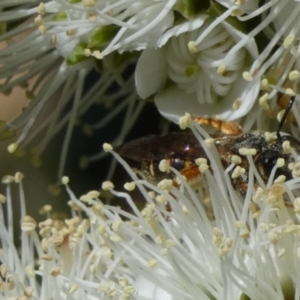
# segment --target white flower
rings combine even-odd
[[[259,21],[250,29],[248,34],[249,38],[254,38],[260,46],[260,53],[253,62],[249,71],[254,80],[257,78],[264,78],[263,88],[268,93],[267,97],[270,103],[270,108],[269,115],[275,114],[278,108],[285,109],[289,98],[278,96],[278,92],[285,94],[290,94],[291,88],[293,93],[299,94],[299,76],[294,76],[298,70],[300,65],[299,56],[299,26],[298,17],[300,9],[300,2],[293,0],[282,1],[278,0],[264,2],[259,5],[257,1],[241,1],[220,0],[216,1],[228,9],[220,9],[219,22],[229,15],[230,12],[235,13],[236,19],[241,23],[246,22],[254,18]],[[236,50],[243,47],[248,43],[247,39],[243,38],[238,41],[233,49]],[[295,104],[293,109],[299,116],[299,105]],[[261,118],[260,113],[257,113],[257,119]],[[252,125],[248,124],[248,127]]]
[[[248,113],[255,102],[259,89],[260,81],[246,81],[242,76],[244,72],[248,71],[251,65],[258,55],[257,49],[254,40],[248,38],[248,45],[227,56],[238,40],[245,38],[244,34],[225,22],[211,27],[212,22],[207,15],[200,15],[194,20],[175,27],[167,31],[158,42],[159,49],[150,49],[144,50],[138,62],[135,78],[138,92],[143,99],[155,94],[154,100],[160,112],[166,117],[173,121],[178,122],[179,117],[187,111],[196,115],[209,115],[220,114],[222,118],[231,119],[236,119]]]
[[[299,178],[286,182],[281,178],[274,179],[274,171],[270,176],[269,182],[264,184],[258,174],[251,156],[249,156],[249,176],[246,196],[242,197],[232,186],[229,174],[236,165],[231,165],[224,171],[216,149],[206,147],[202,136],[208,136],[198,125],[192,125],[192,129],[205,150],[214,174],[210,170],[203,168],[203,180],[199,189],[194,192],[182,177],[180,189],[173,187],[171,191],[161,191],[158,187],[137,178],[127,164],[109,146],[104,145],[124,166],[147,203],[141,212],[128,193],[116,191],[111,183],[109,189],[112,194],[125,200],[132,209],[132,213],[101,203],[99,191],[90,191],[78,199],[67,186],[67,190],[71,199],[72,218],[61,222],[49,218],[39,224],[40,237],[36,234],[37,223],[26,215],[21,174],[5,177],[3,181],[7,186],[7,200],[8,215],[12,216],[10,185],[15,181],[20,185],[22,243],[20,252],[16,251],[13,241],[13,226],[10,218],[5,222],[1,205],[0,210],[0,237],[3,250],[0,255],[3,284],[0,294],[2,298],[17,297],[28,294],[37,299],[112,299],[229,299],[238,300],[243,298],[263,300],[278,299],[297,299],[300,290],[299,263],[299,215],[300,209]],[[47,206],[42,209],[48,218],[51,209]],[[34,253],[39,258],[39,266],[34,265]],[[69,179],[64,176],[63,183],[68,185]],[[171,211],[165,208],[166,201],[170,205]],[[6,198],[0,195],[1,204]],[[83,211],[87,219],[82,219]],[[180,178],[179,173],[172,169]]]
[[[97,102],[113,109],[96,124],[83,125],[83,131],[89,133],[107,125],[112,118],[128,107],[122,130],[114,142],[120,143],[133,125],[144,103],[135,104],[137,99],[131,74],[122,75],[135,60],[135,55],[119,56],[113,51],[138,50],[154,44],[156,40],[173,22],[173,7],[176,0],[162,1],[103,1],[97,2],[87,1],[47,1],[46,3],[32,2],[26,6],[5,3],[6,11],[0,12],[0,19],[4,33],[0,36],[4,47],[0,54],[1,69],[0,74],[1,81],[0,92],[7,94],[19,84],[26,88],[26,96],[30,101],[24,112],[9,125],[18,135],[17,140],[8,147],[9,152],[18,153],[29,146],[35,146],[32,160],[37,167],[41,165],[40,157],[48,143],[63,127],[68,126],[62,149],[58,177],[62,176],[74,125],[82,115]],[[11,137],[11,130],[2,125],[0,138]],[[95,80],[90,84],[86,78],[96,69],[101,74],[94,74]],[[84,159],[83,165],[102,156],[103,154]],[[36,141],[42,132],[43,138],[37,145]],[[39,117],[43,112],[46,117]]]

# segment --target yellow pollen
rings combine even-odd
[[[293,35],[288,35],[285,39],[283,45],[285,49],[286,47],[286,49],[290,47],[293,42],[295,38],[295,36]]]
[[[106,143],[104,143],[103,146],[103,150],[106,152],[111,152],[113,149],[114,148],[110,145],[112,144]]]
[[[180,117],[179,121],[179,125],[181,129],[185,129],[189,127],[190,127],[192,119],[190,114],[186,112],[184,116]]]
[[[270,107],[268,101],[268,95],[270,94],[266,93],[261,97],[259,99],[259,104],[262,108],[263,109],[267,111],[268,110],[270,110]]]
[[[232,106],[233,110],[238,110],[240,107],[242,102],[240,98],[237,98],[234,102]]]
[[[290,72],[289,75],[289,79],[292,81],[297,80],[300,76],[300,75],[299,71],[295,70],[294,70]]]
[[[250,81],[254,80],[253,79],[252,75],[248,72],[243,72],[243,74],[242,75],[245,80],[250,82]]]
[[[223,75],[226,70],[226,66],[223,62],[222,65],[221,63],[217,69],[217,74],[222,75]]]
[[[188,48],[190,52],[194,54],[197,53],[198,53],[197,45],[196,45],[195,41],[192,41],[188,42]]]

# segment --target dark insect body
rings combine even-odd
[[[296,160],[300,153],[300,141],[288,135],[281,136],[280,130],[295,99],[293,96],[279,125],[277,133],[270,138],[262,131],[252,131],[247,133],[243,133],[239,125],[233,122],[227,122],[210,118],[202,117],[193,119],[200,124],[206,124],[221,130],[223,134],[215,138],[215,145],[219,154],[222,163],[225,169],[232,163],[233,156],[240,156],[240,167],[245,169],[244,176],[240,176],[236,178],[232,179],[233,186],[243,194],[246,192],[247,186],[249,167],[249,162],[246,156],[240,153],[241,148],[254,149],[256,153],[253,156],[254,163],[262,179],[267,182],[270,175],[279,158],[285,159],[283,165],[277,168],[274,179],[280,175],[284,175],[287,180],[297,177],[300,166],[296,165]],[[156,135],[152,135],[128,142],[120,148],[119,153],[123,157],[131,159],[141,163],[141,171],[146,180],[155,183],[163,179],[168,178],[173,179],[175,175],[171,172],[161,172],[158,167],[161,160],[166,159],[169,163],[169,165],[177,170],[187,178],[188,182],[197,182],[201,176],[198,166],[194,161],[199,158],[207,158],[206,153],[193,133],[187,132],[171,133],[162,136]],[[282,147],[284,142],[287,147]]]

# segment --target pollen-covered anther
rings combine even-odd
[[[113,183],[110,181],[104,181],[102,184],[102,189],[106,191],[113,189],[114,187]]]
[[[96,2],[95,0],[83,0],[83,6],[86,7],[91,7],[95,6]]]
[[[84,52],[83,52],[86,57],[90,57],[92,55],[92,51],[89,49],[88,48],[84,49]]]
[[[186,112],[184,116],[180,117],[179,122],[179,124],[180,128],[184,130],[185,129],[189,127],[190,127],[192,120],[192,118],[190,114]]]
[[[268,98],[269,94],[267,93],[264,94],[264,95],[259,98],[259,104],[261,108],[267,111],[271,110],[270,109],[269,103],[268,102]]]
[[[103,150],[106,152],[111,152],[113,149],[112,145],[108,143],[104,143],[103,146]]]
[[[67,30],[66,33],[67,36],[73,36],[73,35],[77,34],[78,30],[76,29],[70,29],[72,30]]]
[[[274,232],[270,232],[268,235],[269,240],[274,244],[277,244],[279,240],[279,236],[278,234]]]
[[[33,294],[34,289],[31,287],[29,286],[25,288],[24,292],[24,296],[28,298],[31,298]]]
[[[39,26],[41,25],[45,23],[44,22],[43,18],[40,14],[34,19],[34,23],[38,26]]]
[[[135,287],[130,285],[131,286],[126,286],[123,290],[124,294],[129,296],[135,294],[136,290],[136,289]],[[124,299],[126,299],[125,297]],[[128,299],[130,299],[129,297]]]
[[[246,228],[245,228],[241,230],[240,233],[240,237],[245,239],[249,238],[250,234],[249,230]]]
[[[238,98],[233,102],[232,109],[234,110],[238,110],[240,107],[242,102],[240,98]]]
[[[12,276],[8,276],[10,277],[7,277],[6,282],[6,286],[9,291],[10,291],[14,290],[15,286],[15,281]],[[7,299],[9,299],[8,297]]]
[[[169,166],[170,166],[170,162],[171,161],[167,160],[164,159],[160,161],[159,166],[159,170],[162,172],[168,172],[170,171]]]
[[[41,15],[45,15],[46,13],[46,11],[45,6],[43,2],[41,2],[38,7],[37,12]]]
[[[164,179],[160,181],[157,185],[158,188],[163,191],[171,191],[171,190],[173,186],[173,181],[169,179]]]
[[[285,233],[297,233],[298,236],[300,233],[300,226],[295,224],[289,224],[284,230]]]
[[[285,94],[290,96],[294,96],[295,95],[295,91],[293,89],[289,88],[288,87],[285,91]]]
[[[24,174],[20,172],[16,172],[15,177],[15,182],[18,183],[22,182],[23,178],[24,178]]]
[[[2,177],[2,183],[5,184],[9,184],[14,182],[15,180],[14,176],[8,175],[6,175]]]
[[[188,44],[188,48],[191,53],[194,54],[198,53],[197,45],[196,45],[195,41],[189,41]]]
[[[286,252],[286,249],[285,248],[281,248],[278,253],[277,256],[279,257],[283,257]]]
[[[155,199],[157,203],[161,204],[166,205],[168,201],[167,201],[166,197],[162,195],[158,195]]]
[[[300,74],[298,70],[294,70],[290,72],[289,75],[289,80],[293,81],[298,79],[300,76]]]
[[[38,30],[42,35],[46,33],[47,31],[47,27],[43,24],[39,26],[38,29]]]
[[[100,196],[100,192],[96,190],[92,190],[90,191],[85,195],[91,199],[96,199]]]
[[[16,151],[19,146],[19,144],[17,143],[14,143],[10,144],[7,148],[8,152],[12,154],[13,153]]]
[[[244,10],[240,8],[235,8],[237,9],[232,10],[231,15],[232,16],[234,17],[243,15],[244,14]]]
[[[239,166],[236,166],[231,176],[233,180],[234,179],[237,178],[245,173],[246,170],[244,170],[246,169]]]
[[[285,164],[285,159],[283,158],[278,158],[276,164],[276,166],[280,168],[284,166]]]
[[[148,266],[151,268],[153,268],[158,265],[158,261],[156,259],[152,259],[148,261]]]
[[[222,75],[223,75],[223,74],[226,70],[226,65],[223,63],[219,65],[217,69],[217,74]]]
[[[3,204],[6,202],[6,197],[2,194],[0,194],[0,203]]]
[[[282,144],[282,148],[284,153],[286,154],[290,154],[292,151],[292,150],[291,146],[290,141],[284,141]]]
[[[278,176],[274,181],[275,184],[283,184],[285,182],[286,178],[286,176],[282,175]]]
[[[253,148],[240,148],[238,151],[240,155],[246,156],[248,155],[253,156],[257,154],[257,150]]]
[[[21,230],[25,232],[29,232],[35,230],[35,229],[37,225],[36,221],[31,217],[29,216],[25,216],[23,221],[21,225]]]
[[[277,139],[277,135],[276,132],[265,132],[264,134],[265,138],[268,143],[276,140]]]
[[[252,75],[248,72],[243,72],[243,74],[242,75],[245,80],[251,82],[253,79]]]
[[[285,39],[283,43],[284,48],[286,48],[286,49],[290,47],[292,44],[295,38],[295,36],[293,35],[288,35]]]
[[[128,182],[124,184],[124,188],[128,191],[133,191],[134,190],[136,186],[135,182]]]
[[[233,155],[231,158],[231,162],[235,164],[236,165],[238,165],[242,163],[242,161],[241,157],[237,156],[238,155]]]
[[[290,163],[288,166],[289,169],[292,170],[292,174],[293,178],[299,178],[300,176],[300,162],[298,161],[299,162]]]
[[[7,265],[5,264],[1,264],[0,269],[0,273],[3,278],[6,278],[7,274]]]
[[[293,201],[294,210],[297,214],[298,213],[300,212],[300,197],[296,197],[298,198],[295,198],[294,203]]]
[[[283,184],[275,184],[273,185],[272,185],[268,193],[268,197],[267,202],[273,204],[279,201],[282,201],[282,197],[286,190]]]
[[[122,221],[121,220],[117,220],[115,221],[114,221],[112,225],[112,229],[114,232],[118,232],[122,224]]]
[[[223,233],[219,228],[215,227],[213,229],[213,241],[216,246],[219,247],[221,246],[223,238]]]
[[[285,112],[285,110],[281,110],[277,115],[277,121],[280,123]]]
[[[54,277],[58,276],[58,275],[62,274],[62,272],[60,268],[61,267],[53,267],[50,272],[50,275]]]
[[[77,284],[72,284],[72,286],[70,287],[68,292],[72,294],[73,293],[77,291],[79,287],[79,285]]]
[[[215,141],[216,140],[212,138],[208,138],[204,140],[205,143],[208,148],[212,147],[214,145]]]
[[[264,90],[268,91],[269,89],[269,83],[267,79],[266,78],[262,80],[261,83],[261,90]]]
[[[199,170],[201,174],[202,174],[209,169],[209,166],[208,165],[203,163],[204,164],[199,165]]]
[[[182,211],[183,211],[185,215],[189,215],[190,213],[190,212],[186,205],[182,205]]]
[[[62,184],[67,185],[69,182],[69,177],[67,176],[63,176],[61,182],[62,180]]]
[[[99,59],[103,59],[104,56],[103,55],[99,50],[96,50],[92,52],[92,56],[95,57],[95,58],[101,60]]]
[[[199,158],[195,160],[195,163],[199,166],[203,164],[207,164],[207,159],[205,158]]]
[[[48,261],[52,261],[53,260],[53,256],[52,256],[48,254],[43,254],[40,258],[42,259],[40,260]]]

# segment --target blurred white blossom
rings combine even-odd
[[[142,98],[146,98],[155,93],[159,92],[155,97],[155,103],[163,115],[175,122],[186,112],[191,112],[195,115],[213,115],[218,114],[225,119],[236,119],[248,113],[255,102],[259,91],[260,80],[248,81],[243,78],[243,73],[249,70],[250,66],[257,57],[258,53],[255,41],[250,39],[245,47],[227,55],[234,46],[236,42],[243,38],[244,34],[228,24],[217,25],[211,28],[202,40],[201,35],[212,25],[212,20],[206,15],[200,15],[195,20],[175,27],[167,31],[158,42],[159,50],[144,50],[137,65],[136,76],[137,91]],[[173,84],[166,85],[169,79]]]
[[[126,107],[133,106],[136,119],[141,109],[137,109],[135,89],[141,98],[153,98],[161,114],[175,122],[186,111],[201,115],[218,115],[227,119],[236,119],[246,116],[245,127],[248,129],[265,116],[262,112],[269,108],[268,116],[273,116],[287,105],[287,99],[277,99],[278,92],[285,94],[288,88],[297,94],[299,82],[299,31],[298,21],[299,1],[290,0],[284,1],[233,1],[229,0],[207,1],[146,0],[104,1],[85,0],[57,1],[53,0],[42,3],[35,1],[23,1],[21,6],[11,2],[4,2],[0,13],[2,49],[0,55],[0,92],[7,94],[18,84],[25,88],[29,103],[21,116],[12,122],[6,133],[1,124],[1,137],[10,136],[9,130],[14,129],[18,134],[18,138],[9,148],[10,153],[31,145],[39,146],[35,153],[41,154],[49,141],[63,126],[68,125],[60,166],[62,171],[75,121],[96,103],[112,107],[111,113],[106,118],[110,120]],[[120,143],[134,124],[134,119],[125,119],[123,132],[114,140]],[[88,86],[87,79],[93,70],[97,71],[100,78]],[[137,63],[135,74],[136,88],[132,80],[134,70],[129,81],[127,70]],[[258,101],[266,92],[267,102],[260,106]],[[46,110],[47,117],[40,124],[38,116]],[[72,100],[72,111],[65,117],[64,112]],[[36,145],[36,137],[44,132],[44,139]],[[109,89],[114,84],[118,85],[118,89]],[[90,129],[98,129],[97,125],[90,125]],[[100,154],[89,160],[95,160]],[[295,105],[294,112],[299,108]],[[102,125],[108,123],[103,120]]]
[[[123,199],[129,204],[132,213],[101,203],[101,192],[91,191],[77,198],[69,187],[69,180],[66,176],[62,180],[69,194],[72,217],[63,221],[54,220],[50,216],[51,208],[48,204],[40,211],[46,215],[46,220],[37,224],[34,219],[26,215],[24,192],[22,186],[22,174],[18,173],[14,176],[7,176],[2,180],[7,186],[6,196],[0,195],[1,204],[5,202],[9,218],[4,215],[2,204],[0,208],[1,245],[3,250],[0,256],[2,281],[1,298],[29,296],[35,299],[119,299],[236,299],[279,300],[298,299],[300,291],[299,264],[299,178],[286,182],[279,178],[274,181],[274,173],[263,187],[253,183],[261,181],[252,160],[249,160],[249,174],[247,192],[245,198],[232,188],[230,176],[234,163],[224,170],[215,149],[206,147],[202,135],[208,136],[198,125],[192,125],[192,129],[205,149],[214,175],[208,169],[204,172],[202,184],[195,192],[177,172],[181,182],[180,188],[173,187],[168,191],[162,189],[162,184],[155,186],[143,180],[139,180],[129,167],[116,153],[111,152],[127,170],[133,181],[124,186],[131,191],[136,185],[146,202],[145,208],[140,211],[129,193],[116,190],[111,182],[104,182],[102,188]],[[21,248],[18,252],[13,242],[11,186],[17,182],[20,188],[21,226]],[[105,151],[112,151],[111,145],[105,145]],[[166,209],[167,202],[172,210]],[[35,254],[39,260],[36,265]]]

